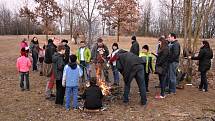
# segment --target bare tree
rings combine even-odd
[[[62,12],[61,8],[56,4],[58,3],[54,1],[56,0],[34,0],[40,5],[38,6],[37,6],[35,11],[37,16],[37,17],[42,19],[42,21],[44,28],[44,33],[46,34],[46,38],[48,41],[48,34],[52,33],[53,30],[51,29],[54,27],[52,27],[54,23],[52,23],[58,19],[56,18],[60,18],[62,16]]]
[[[95,11],[97,9],[97,5],[98,6],[100,1],[98,0],[79,0],[78,3],[78,4],[80,8],[80,16],[87,22],[88,26],[88,44],[91,45],[92,45],[92,24],[97,18],[99,14],[96,14]]]

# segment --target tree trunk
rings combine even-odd
[[[174,29],[174,22],[175,24],[174,19],[174,0],[172,0],[171,13],[171,30],[173,33]]]
[[[27,28],[27,30],[28,42],[30,38],[29,39],[29,35],[30,23],[30,17],[28,17]]]
[[[117,42],[119,42],[120,32],[120,24],[118,20],[117,31]]]

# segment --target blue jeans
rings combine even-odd
[[[70,109],[70,104],[71,94],[73,97],[73,108],[77,108],[78,106],[78,86],[70,87],[67,86],[66,89],[66,106],[65,104],[66,108],[66,109]]]
[[[176,93],[176,73],[179,63],[177,62],[173,62],[169,64],[169,75],[168,73],[169,77],[168,75],[169,79],[169,89],[170,93],[173,92],[171,93]]]
[[[21,72],[19,73],[20,77],[19,75],[20,81],[20,86],[23,90],[24,88],[24,80],[26,83],[26,89],[29,89],[29,72]]]
[[[141,100],[141,104],[144,105],[146,105],[147,101],[146,92],[145,82],[144,71],[144,66],[143,69],[137,72],[134,77],[136,79],[137,84],[139,88]],[[124,92],[124,98],[123,102],[129,102],[129,98],[128,98],[130,91],[130,85],[133,78],[133,77],[130,77],[127,83],[125,83]]]
[[[112,66],[112,69],[114,78],[114,82],[115,84],[119,84],[119,72],[116,67],[117,66]]]

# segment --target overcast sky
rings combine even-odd
[[[4,4],[8,9],[9,7],[12,11],[17,10],[18,11],[20,7],[24,5],[25,1],[28,1],[29,5],[29,6],[33,6],[34,2],[31,2],[34,0],[0,0],[0,4]],[[151,0],[152,2],[153,9],[156,11],[158,11],[158,8],[159,0]],[[142,5],[146,0],[139,0]],[[59,2],[63,2],[65,0],[55,0]]]

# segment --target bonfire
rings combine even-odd
[[[111,87],[110,87],[106,84],[104,79],[102,79],[101,72],[101,68],[99,66],[96,68],[96,72],[97,84],[102,90],[103,95],[107,96],[111,94],[110,91]]]

